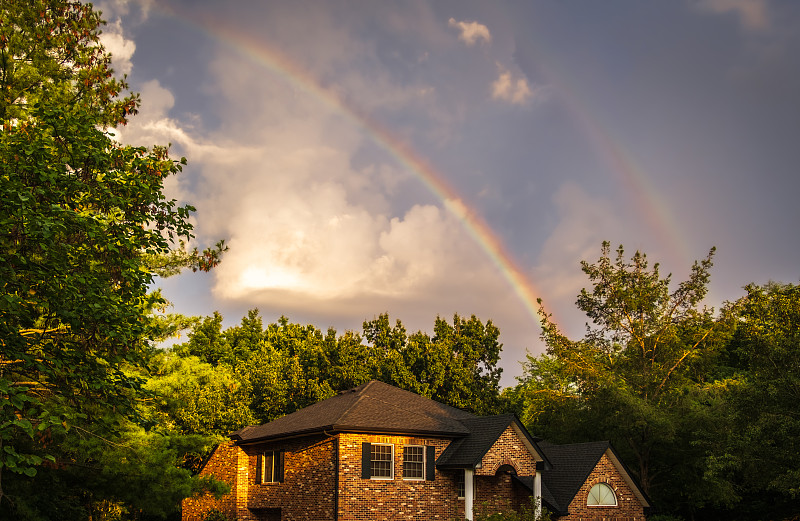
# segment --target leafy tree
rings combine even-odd
[[[364,336],[348,331],[340,336],[331,328],[325,333],[313,326],[292,323],[285,317],[264,327],[257,310],[251,310],[238,326],[222,330],[222,316],[217,313],[198,322],[190,333],[188,342],[174,347],[170,356],[173,365],[181,358],[192,371],[203,369],[211,374],[217,371],[232,375],[236,382],[218,386],[204,385],[211,403],[228,403],[229,390],[234,388],[250,396],[249,408],[256,422],[267,422],[327,398],[340,391],[377,379],[452,405],[484,414],[493,413],[499,406],[499,379],[501,370],[497,366],[501,346],[498,342],[499,331],[490,321],[485,324],[475,317],[464,319],[456,315],[452,325],[437,317],[434,338],[420,331],[409,336],[399,320],[391,327],[388,315],[384,314],[364,323]],[[164,394],[178,396],[187,403],[181,411],[169,406],[170,417],[181,418],[204,409],[198,400],[207,393],[194,390],[184,393],[175,386],[176,392]],[[210,412],[207,425],[187,432],[221,433],[220,416]],[[167,370],[164,377],[175,382],[192,381],[193,377],[173,376]],[[239,409],[229,417],[244,421],[247,416]]]
[[[497,366],[502,345],[498,342],[499,330],[489,321],[485,324],[473,315],[469,320],[454,314],[452,325],[440,317],[435,320],[433,337],[420,331],[409,336],[399,319],[392,328],[387,314],[382,314],[375,319],[364,323],[364,337],[370,345],[367,350],[375,360],[380,380],[452,406],[481,414],[491,414],[498,411],[499,403],[499,381],[502,369]]]
[[[621,246],[612,259],[609,243],[603,243],[601,258],[594,265],[583,261],[582,268],[592,283],[592,290],[581,290],[576,304],[590,319],[585,338],[574,342],[563,335],[542,305],[539,312],[544,322],[542,336],[547,346],[546,353],[538,358],[529,355],[524,376],[512,396],[522,408],[523,417],[537,434],[552,436],[555,441],[584,441],[600,437],[610,439],[629,461],[644,490],[659,498],[667,494],[677,503],[700,503],[721,490],[703,491],[704,499],[691,494],[701,494],[701,475],[689,476],[681,465],[701,459],[690,441],[694,432],[703,431],[709,418],[705,391],[707,376],[725,339],[728,321],[715,318],[712,310],[700,306],[706,294],[714,250],[703,260],[694,264],[690,277],[671,291],[671,276],[661,277],[658,263],[650,268],[645,255],[637,251],[628,262]]]
[[[157,354],[150,363],[149,377],[143,387],[149,397],[142,411],[144,425],[161,429],[174,434],[203,435],[222,437],[244,426],[252,424],[256,421],[249,406],[252,390],[249,380],[240,377],[231,367],[223,365],[214,366],[190,355],[181,356],[181,352],[170,351]]]
[[[138,95],[119,96],[128,86],[110,70],[110,56],[98,42],[102,21],[91,5],[69,0],[4,0],[0,6],[0,224],[0,368],[0,517],[13,513],[19,519],[39,517],[25,493],[37,471],[45,469],[53,480],[64,480],[99,453],[68,451],[79,435],[108,440],[130,437],[134,431],[126,418],[137,418],[136,398],[143,382],[138,370],[149,357],[153,320],[147,315],[162,299],[147,293],[157,267],[152,263],[170,256],[172,242],[192,238],[189,218],[193,208],[164,198],[164,178],[179,172],[186,160],[170,160],[166,149],[124,146],[113,140],[111,130],[137,111]],[[192,251],[171,263],[206,269],[218,261],[223,245],[200,254]],[[83,509],[92,494],[83,490]],[[77,518],[76,511],[60,518]]]
[[[736,509],[737,519],[788,518],[797,512],[797,500],[800,495],[800,441],[797,434],[800,430],[800,416],[797,405],[800,401],[800,285],[770,283],[765,286],[747,285],[745,295],[731,306],[735,318],[736,330],[727,348],[727,366],[734,369],[734,375],[725,381],[725,422],[708,445],[710,454],[705,479],[723,479],[731,483],[740,499]],[[719,517],[734,518],[729,512]]]

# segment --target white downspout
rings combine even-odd
[[[465,489],[465,520],[471,521],[474,519],[473,514],[474,492],[474,469],[464,469]]]
[[[537,470],[534,475],[533,491],[536,504],[535,509],[535,519],[541,519],[542,508],[541,473]]]

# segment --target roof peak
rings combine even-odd
[[[421,434],[454,437],[464,436],[468,431],[458,420],[476,417],[470,413],[377,380],[371,380],[363,384],[338,393],[332,397],[262,425],[246,427],[231,434],[232,438],[246,443],[315,433],[325,431],[342,431]]]

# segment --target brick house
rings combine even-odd
[[[596,459],[592,468],[585,472],[600,445],[583,444],[575,451],[581,464],[571,471],[558,471],[550,457],[570,465],[569,450],[535,441],[514,415],[477,416],[377,381],[372,381],[266,424],[247,427],[231,434],[229,442],[218,445],[200,471],[231,484],[231,492],[219,500],[209,496],[187,499],[182,504],[182,521],[201,521],[208,510],[216,509],[236,521],[333,520],[337,521],[388,520],[438,520],[473,519],[473,511],[517,509],[535,496],[570,521],[581,519],[643,520],[648,502],[610,448]],[[597,496],[602,504],[582,508],[579,501]],[[591,488],[595,485],[610,487],[616,501],[611,507],[606,489]],[[585,487],[572,490],[577,475],[584,475]],[[548,478],[552,478],[553,490],[548,489]]]

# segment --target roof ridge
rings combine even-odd
[[[429,419],[436,419],[440,421],[444,420],[448,423],[454,422],[464,427],[459,420],[447,417],[443,418],[437,415],[431,414],[422,410],[419,408],[408,408],[385,400],[373,395],[368,395],[365,391],[353,405],[353,407],[365,396],[395,409],[418,416],[422,416]],[[425,397],[399,388],[397,388],[403,391],[411,393],[418,397],[424,398],[432,401],[435,403],[440,403]],[[349,409],[338,418],[344,417],[351,410]]]
[[[351,410],[363,400],[365,396],[364,390],[375,380],[372,380],[365,385],[363,389],[357,391],[358,397],[353,403],[340,414],[335,418],[334,424],[338,423],[344,416],[351,412]],[[355,391],[355,389],[352,390]]]

